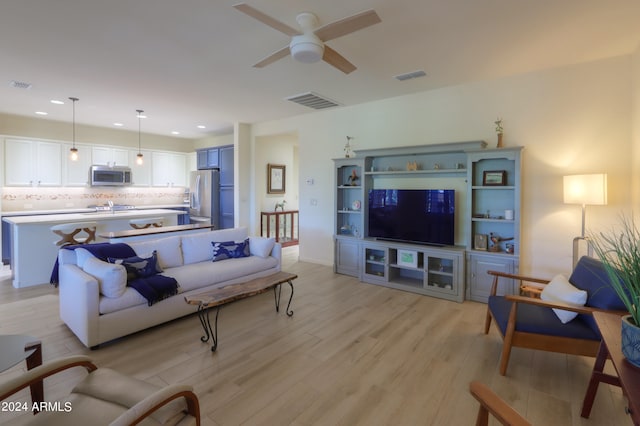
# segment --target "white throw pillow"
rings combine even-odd
[[[265,258],[269,256],[275,244],[275,238],[257,237],[249,237],[249,244],[250,254],[253,255]]]
[[[578,289],[571,284],[566,277],[557,274],[544,288],[540,296],[542,300],[552,302],[562,302],[577,307],[584,306],[587,300],[588,295],[586,291]],[[563,324],[565,324],[574,319],[578,314],[575,312],[554,308],[553,310]]]
[[[76,257],[76,265],[82,269],[87,259],[92,258],[96,258],[92,253],[87,250],[83,248],[76,248],[74,250]]]
[[[127,273],[125,267],[122,265],[105,262],[94,257],[85,260],[82,270],[87,273],[95,277],[99,284],[101,294],[109,298],[117,298],[123,295],[126,289],[127,279]]]

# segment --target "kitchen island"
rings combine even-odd
[[[14,287],[19,288],[48,283],[50,279],[50,275],[56,259],[59,247],[54,244],[59,238],[50,230],[52,226],[65,223],[88,222],[97,222],[97,234],[121,231],[130,229],[129,220],[150,217],[162,217],[165,226],[175,226],[178,222],[177,217],[185,212],[168,209],[151,209],[135,210],[105,211],[62,214],[52,214],[3,217],[3,221],[11,225],[11,268]],[[97,241],[107,241],[98,236]]]

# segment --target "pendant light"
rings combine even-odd
[[[75,135],[75,103],[80,99],[73,97],[69,97],[69,101],[71,99],[73,108],[72,107],[73,112],[72,125],[73,125],[72,129],[72,142],[73,144],[71,149],[70,147],[70,158],[73,162],[78,160],[78,150],[75,145],[76,136]]]
[[[137,111],[136,109],[139,127],[138,125],[138,152],[136,160],[137,165],[142,165],[143,163],[143,155],[141,152],[141,122],[143,110],[138,109]]]

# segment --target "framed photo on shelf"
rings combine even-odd
[[[286,170],[286,166],[284,165],[268,164],[267,189],[267,194],[285,194]]]
[[[488,236],[485,234],[475,234],[474,237],[474,249],[477,250],[482,250],[486,251],[488,247]]]
[[[506,170],[500,170],[496,171],[483,171],[483,186],[502,186],[506,185]]]
[[[397,251],[397,265],[402,266],[408,267],[417,268],[418,264],[418,251],[399,249]]]

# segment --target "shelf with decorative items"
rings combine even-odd
[[[520,170],[522,147],[491,149],[468,153],[467,178],[470,184],[467,201],[470,211],[467,219],[469,237],[467,243],[467,299],[486,302],[492,281],[485,271],[493,269],[511,273],[518,273],[520,249]],[[504,293],[511,293],[515,291],[515,283],[506,283]]]
[[[334,207],[335,215],[335,239],[334,268],[335,272],[356,277],[360,276],[360,242],[364,225],[363,205],[364,197],[363,175],[364,159],[348,157],[334,160],[335,191],[335,203]],[[348,155],[354,155],[350,150]]]

